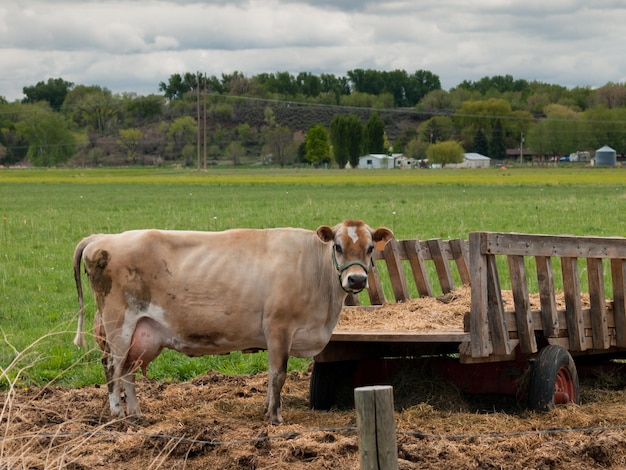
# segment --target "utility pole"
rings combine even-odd
[[[204,78],[203,99],[204,101],[203,120],[203,167],[205,172],[207,168],[207,148],[206,144],[207,136],[207,108],[206,110],[207,104],[207,98],[206,94],[207,90],[207,77],[205,72]]]
[[[197,171],[200,171],[200,75],[198,72],[196,75],[197,106]]]
[[[520,143],[520,165],[523,165],[524,159],[523,154],[524,136],[523,132],[521,132]]]

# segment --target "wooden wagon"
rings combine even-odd
[[[560,404],[579,401],[579,371],[615,364],[615,360],[626,356],[626,238],[538,235],[513,233],[471,232],[468,240],[393,240],[381,251],[375,252],[376,266],[370,271],[368,293],[371,306],[358,308],[359,300],[355,295],[348,298],[345,309],[363,308],[363,315],[376,315],[377,306],[391,302],[404,303],[414,296],[424,297],[452,292],[456,283],[471,285],[471,307],[464,319],[463,326],[446,330],[406,331],[401,328],[372,330],[335,330],[327,347],[315,358],[310,385],[310,406],[316,409],[328,409],[335,403],[338,384],[347,379],[354,387],[386,382],[398,359],[427,358],[433,370],[468,394],[511,394],[525,397],[530,409],[545,410]],[[386,299],[381,282],[381,273],[389,277],[394,300]],[[510,285],[513,307],[505,306],[501,285]],[[529,286],[539,294],[540,308],[531,308]],[[588,286],[585,294],[580,285]]]

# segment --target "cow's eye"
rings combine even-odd
[[[335,245],[335,250],[338,254],[342,254],[343,252],[343,251],[340,245]]]
[[[374,246],[372,245],[368,247],[367,254],[371,254],[373,252],[374,248]]]

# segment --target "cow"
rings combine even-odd
[[[240,350],[267,350],[269,367],[268,389],[265,404],[265,414],[270,423],[282,424],[280,394],[285,381],[288,356],[311,357],[319,353],[329,341],[347,295],[366,289],[375,244],[382,246],[393,238],[393,233],[383,226],[374,230],[360,220],[347,220],[333,227],[322,225],[315,231],[296,228],[250,229],[233,229],[220,232],[183,231],[150,229],[128,231],[117,234],[94,234],[77,243],[73,259],[74,274],[79,303],[78,326],[74,343],[79,347],[84,344],[84,304],[80,269],[82,260],[97,306],[94,324],[95,337],[103,353],[102,361],[107,381],[110,410],[113,417],[142,416],[135,390],[135,377],[140,368],[145,375],[147,365],[166,347],[191,356],[222,354]],[[126,405],[126,413],[120,396],[123,388]]]

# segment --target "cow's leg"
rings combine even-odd
[[[107,343],[103,352],[102,363],[104,367],[109,397],[110,410],[113,417],[124,417],[124,410],[121,401],[121,388],[119,379],[119,375],[115,373],[115,369],[120,367],[116,363],[115,357],[111,352]]]
[[[124,375],[121,379],[124,388],[126,403],[127,411],[129,415],[142,416],[139,403],[137,399],[135,387],[136,369],[132,369],[132,370]]]
[[[135,415],[141,415],[135,391],[134,373],[137,369],[134,367],[127,367],[126,360],[129,348],[129,340],[124,339],[126,335],[121,334],[119,330],[114,330],[116,331],[107,333],[106,338],[105,354],[103,360],[109,393],[109,398],[111,413],[113,417],[124,417],[125,414],[122,402],[121,393],[123,387],[125,394],[125,398],[128,414]]]
[[[282,424],[283,420],[281,413],[281,405],[280,394],[286,379],[286,373],[290,347],[290,340],[288,335],[283,335],[282,339],[268,340],[268,353],[269,369],[268,392],[265,403],[266,413],[267,419],[273,424]]]
[[[101,313],[98,309],[94,318],[94,335],[98,345],[102,351],[102,362],[105,374],[109,397],[110,409],[113,417],[124,417],[124,412],[121,401],[121,388],[116,377],[115,369],[118,367],[115,355],[111,352],[103,322]]]

